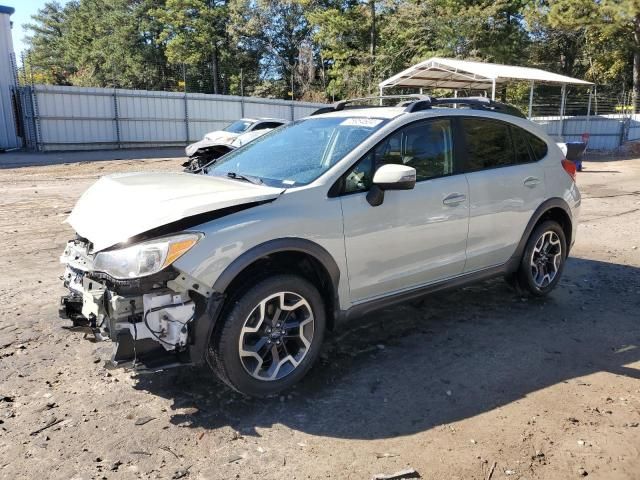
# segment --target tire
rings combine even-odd
[[[559,281],[563,270],[567,255],[566,237],[562,228],[557,222],[548,219],[536,227],[529,238],[524,251],[517,274],[517,286],[535,296],[544,296],[553,290]]]
[[[326,316],[324,303],[316,287],[304,278],[289,274],[277,274],[258,281],[255,285],[242,289],[232,296],[211,338],[207,354],[208,364],[222,381],[235,390],[248,396],[261,397],[268,396],[289,388],[304,376],[317,358],[324,335]]]

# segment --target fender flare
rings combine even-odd
[[[573,222],[573,218],[570,207],[564,199],[557,197],[553,197],[540,204],[531,217],[521,237],[521,239],[512,257],[507,261],[506,270],[508,272],[514,272],[518,270],[520,262],[522,256],[528,240],[536,225],[544,214],[551,209],[555,208],[559,208],[565,212],[571,222]],[[569,250],[571,245],[566,245]]]
[[[337,292],[340,276],[340,269],[332,256],[325,248],[314,242],[306,239],[291,237],[285,237],[268,241],[253,247],[236,258],[222,273],[217,279],[212,287],[214,292],[224,293],[235,277],[246,268],[257,260],[269,255],[285,251],[292,251],[304,253],[309,255],[316,259],[328,272],[332,282],[334,290]]]
[[[338,289],[340,277],[340,269],[331,254],[323,247],[312,241],[300,238],[287,237],[268,241],[251,248],[238,257],[225,269],[212,286],[213,292],[207,301],[206,307],[195,323],[194,334],[194,343],[189,347],[190,358],[193,363],[201,365],[207,361],[206,351],[214,328],[221,314],[226,296],[226,290],[234,279],[246,268],[259,259],[269,255],[285,251],[293,251],[308,254],[320,263],[327,271],[331,280],[334,310],[333,314],[336,319],[339,308],[339,298]]]

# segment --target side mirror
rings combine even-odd
[[[371,206],[378,206],[383,203],[385,190],[410,190],[415,187],[416,179],[416,170],[408,166],[396,164],[386,164],[377,169],[374,175],[372,185],[366,197]]]

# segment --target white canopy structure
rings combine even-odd
[[[398,87],[428,89],[442,88],[454,90],[480,90],[491,91],[491,98],[495,101],[496,87],[517,81],[529,81],[531,86],[529,108],[529,117],[532,112],[533,91],[535,83],[549,84],[562,86],[561,116],[564,112],[564,107],[567,85],[577,85],[592,86],[591,82],[557,74],[534,68],[487,63],[454,59],[433,57],[410,67],[399,73],[379,83],[381,96],[385,88]]]

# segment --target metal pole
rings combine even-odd
[[[121,147],[121,137],[119,119],[118,101],[117,96],[117,89],[114,88],[113,95],[113,104],[114,116],[115,128],[117,147],[119,150]]]
[[[185,143],[188,144],[190,140],[189,124],[188,111],[187,85],[186,78],[186,67],[183,62],[183,82],[184,86],[183,90],[184,92],[184,110],[185,132],[185,137],[186,139]]]
[[[42,151],[42,136],[40,118],[39,108],[38,103],[38,93],[34,83],[33,70],[33,65],[31,61],[31,52],[29,51],[28,55],[28,59],[30,74],[30,83],[31,91],[32,111],[34,120],[35,134],[35,151]]]
[[[241,117],[244,117],[244,98],[244,92],[243,73],[243,69],[240,69],[240,85],[241,105]]]
[[[495,101],[496,85],[496,81],[494,78],[492,81],[492,95],[491,100],[494,101]]]
[[[534,88],[534,81],[531,81],[530,90],[529,100],[528,113],[528,117],[530,121],[532,118],[533,108]]]
[[[591,110],[592,92],[593,88],[591,87],[590,86],[589,91],[588,104],[586,121],[585,130],[583,133],[587,134],[587,147],[588,145],[590,133],[589,125]],[[583,153],[587,154],[586,153],[587,148],[585,146],[585,152]],[[584,136],[583,139],[584,141]]]
[[[34,85],[33,66],[32,62],[31,61],[31,51],[29,51],[28,55],[28,59],[30,75],[30,82],[32,86]]]
[[[561,95],[560,117],[559,128],[559,135],[560,137],[564,137],[563,127],[564,125],[565,104],[566,98],[566,84],[562,84]]]
[[[26,69],[24,52],[21,52],[21,64],[22,76],[22,80],[20,81],[20,85],[23,86],[27,84],[28,83],[26,77]]]
[[[291,73],[291,99],[293,102],[294,98],[294,74],[296,66],[296,64],[294,64]]]
[[[291,106],[290,111],[291,121],[295,121],[295,116],[294,97],[294,78],[295,70],[297,63],[297,61],[293,66],[291,73]]]

